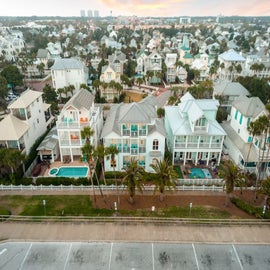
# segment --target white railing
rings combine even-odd
[[[59,191],[63,190],[68,191],[90,191],[92,190],[92,186],[88,186],[82,185],[78,186],[72,185],[64,186],[66,185],[53,186],[55,185],[27,185],[29,186],[21,185],[14,185],[10,184],[12,185],[0,185],[0,191],[29,191],[33,190],[40,191]],[[224,191],[224,187],[222,186],[210,185],[212,186],[204,185],[180,185],[176,186],[176,191]],[[117,187],[114,185],[107,186],[103,185],[101,185],[101,189],[104,191],[116,191]],[[145,191],[154,191],[155,187],[154,185],[149,186],[147,185],[143,187]],[[126,190],[127,188],[126,186],[120,185],[122,186],[118,186],[118,190]],[[99,190],[99,186],[94,186],[95,190]],[[246,189],[253,190],[254,190],[254,187],[250,187]],[[235,190],[240,190],[240,188],[236,187]],[[168,187],[167,190],[169,190]]]

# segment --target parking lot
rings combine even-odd
[[[270,245],[217,244],[206,244],[190,243],[186,244],[154,243],[94,242],[5,242],[0,245],[0,269],[10,270],[20,269],[18,270],[58,269],[70,270],[72,269],[113,270],[142,269],[146,270],[171,269],[216,269],[229,270],[240,269],[270,269]]]

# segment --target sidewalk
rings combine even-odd
[[[102,241],[117,242],[115,241],[142,242],[171,242],[194,243],[237,243],[270,244],[269,226],[228,226],[174,225],[167,226],[167,225],[138,224],[126,225],[128,224],[102,223],[83,223],[79,224],[49,223],[0,223],[0,240],[28,241]]]

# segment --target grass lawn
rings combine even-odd
[[[44,195],[30,196],[22,196],[20,195],[12,196],[6,195],[8,196],[0,196],[0,202],[1,206],[0,210],[0,214],[4,215],[8,215],[9,212],[14,215],[35,216],[44,216],[44,209],[43,200],[46,200],[46,215],[51,216],[112,216],[114,212],[113,210],[103,209],[97,209],[93,207],[89,196],[85,195],[66,195],[48,196]],[[190,216],[189,207],[180,207],[174,206],[163,209],[157,209],[154,213],[149,210],[122,210],[119,212],[120,216],[133,216],[156,217],[173,217],[186,218],[190,217],[195,218],[230,218],[231,216],[228,212],[212,207],[193,207]]]
[[[129,91],[125,91],[125,101],[124,101],[125,103],[138,102],[142,100],[143,96],[143,94]]]

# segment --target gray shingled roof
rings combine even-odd
[[[69,101],[65,104],[63,109],[68,108],[66,107],[72,106],[78,109],[85,108],[88,110],[89,110],[92,105],[94,101],[94,97],[88,90],[84,89],[80,89]]]
[[[250,95],[249,91],[243,86],[238,82],[232,82],[225,80],[221,80],[223,81],[218,81],[218,82],[214,84],[214,93],[219,95],[228,96],[239,96],[243,95],[247,96]]]
[[[226,61],[233,61],[244,62],[245,60],[245,58],[232,49],[229,50],[219,55],[219,57],[225,60]]]
[[[55,59],[54,65],[50,68],[53,70],[73,69],[82,69],[84,67],[81,61],[74,59],[70,58],[66,58],[64,59]]]
[[[48,50],[46,49],[39,49],[37,53],[37,58],[47,58]]]
[[[151,124],[152,119],[157,119],[157,115],[155,107],[153,105],[145,103],[134,103],[126,104],[122,103],[120,104],[116,104],[112,105],[103,128],[101,137],[103,138],[109,134],[109,133],[114,132],[120,136],[120,124],[131,123],[142,123]],[[158,120],[156,126],[152,128],[156,130],[162,134],[164,134],[165,130],[161,123]]]
[[[245,96],[240,96],[234,101],[232,105],[245,116],[247,117],[251,117],[255,118],[256,117],[265,110],[265,107],[261,100],[257,97],[253,97],[249,98]]]

